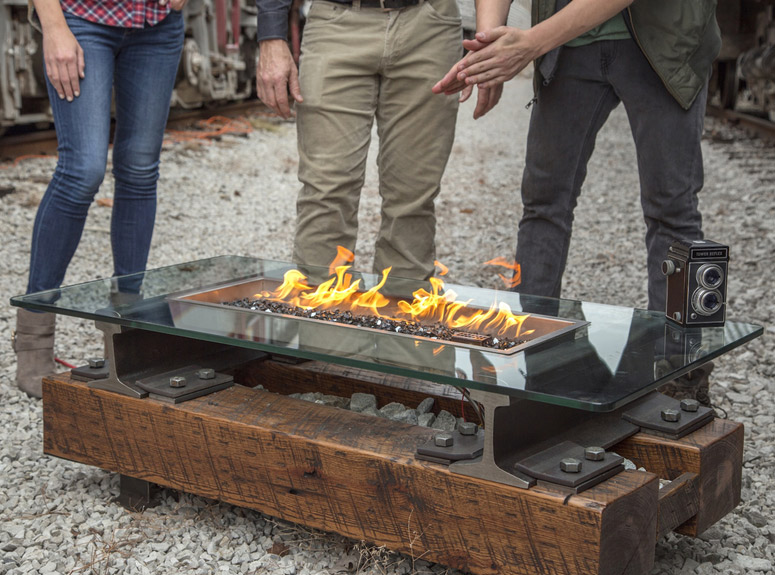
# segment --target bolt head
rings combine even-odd
[[[476,434],[478,430],[478,426],[475,422],[466,421],[462,422],[458,425],[458,430],[462,435],[467,436],[471,436]]]
[[[560,467],[561,471],[568,473],[579,473],[582,467],[582,463],[579,459],[573,458],[565,458],[560,461]]]
[[[103,358],[89,358],[88,361],[89,368],[96,369],[101,368],[105,366],[105,359]]]
[[[454,442],[453,436],[449,433],[438,433],[434,438],[435,445],[439,447],[451,447]]]
[[[169,385],[174,388],[178,388],[185,387],[187,383],[185,376],[172,376],[169,381]]]
[[[687,412],[697,412],[700,406],[699,402],[695,399],[683,399],[680,404],[681,410]]]
[[[208,368],[204,368],[199,370],[198,370],[197,374],[199,379],[206,380],[215,379],[215,373],[214,369]]]
[[[600,447],[593,446],[585,448],[585,459],[592,461],[601,461],[605,459],[605,450]]]
[[[661,417],[663,421],[670,422],[678,422],[681,417],[681,413],[678,409],[666,408],[661,410]]]

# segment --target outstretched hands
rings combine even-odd
[[[289,93],[296,102],[302,102],[297,68],[289,49],[286,41],[281,39],[268,39],[260,42],[256,79],[257,93],[260,100],[283,118],[287,119],[292,116],[291,105],[289,98]]]
[[[463,45],[470,52],[452,67],[449,71],[432,89],[433,93],[450,95],[461,92],[461,101],[467,100],[471,92],[470,87],[477,85],[479,96],[474,114],[475,118],[481,117],[496,105],[502,93],[503,83],[513,78],[540,54],[540,50],[533,46],[530,37],[530,32],[505,26],[501,26],[477,33],[473,40],[464,40]]]

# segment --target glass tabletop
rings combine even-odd
[[[10,299],[15,306],[296,357],[324,361],[592,411],[610,411],[636,399],[664,383],[761,335],[761,326],[729,321],[722,327],[682,328],[665,319],[664,313],[578,301],[552,299],[481,288],[415,281],[347,270],[335,279],[326,267],[297,270],[293,264],[238,256],[222,256],[165,267],[123,277],[103,279]],[[311,307],[309,298],[288,307],[265,305],[293,283],[297,292],[305,286],[297,272],[308,278],[305,299],[328,277],[335,282],[326,295],[342,299]],[[357,309],[344,308],[356,293],[360,297]],[[464,318],[468,323],[454,330],[448,327]],[[434,307],[417,312],[419,304]],[[494,321],[500,311],[507,317]]]

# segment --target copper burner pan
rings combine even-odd
[[[430,338],[381,330],[360,326],[328,322],[307,318],[247,309],[222,303],[248,298],[257,299],[256,294],[263,292],[271,292],[278,288],[282,282],[273,278],[253,278],[246,280],[224,283],[171,295],[167,298],[176,326],[198,328],[203,326],[186,326],[187,311],[193,306],[204,306],[213,311],[219,308],[231,313],[246,314],[253,317],[257,314],[276,320],[282,318],[306,322],[323,323],[341,328],[365,330],[398,337],[431,341]],[[531,314],[522,324],[522,334],[533,330],[529,335],[516,337],[511,333],[505,336],[515,339],[525,339],[525,342],[506,350],[450,340],[433,340],[444,344],[500,354],[509,355],[523,351],[527,348],[565,336],[573,337],[583,332],[578,330],[587,326],[589,322],[584,321]],[[393,297],[386,295],[390,302],[387,306],[381,309],[383,315],[399,317],[397,302],[407,297]],[[503,336],[484,330],[478,330],[478,334],[502,338]],[[487,311],[486,307],[470,306],[463,309],[474,311],[476,310]]]

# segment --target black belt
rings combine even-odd
[[[380,8],[386,10],[394,10],[417,5],[422,1],[420,0],[360,0],[360,7],[365,8]],[[340,1],[340,3],[348,5],[352,5],[353,1]]]

